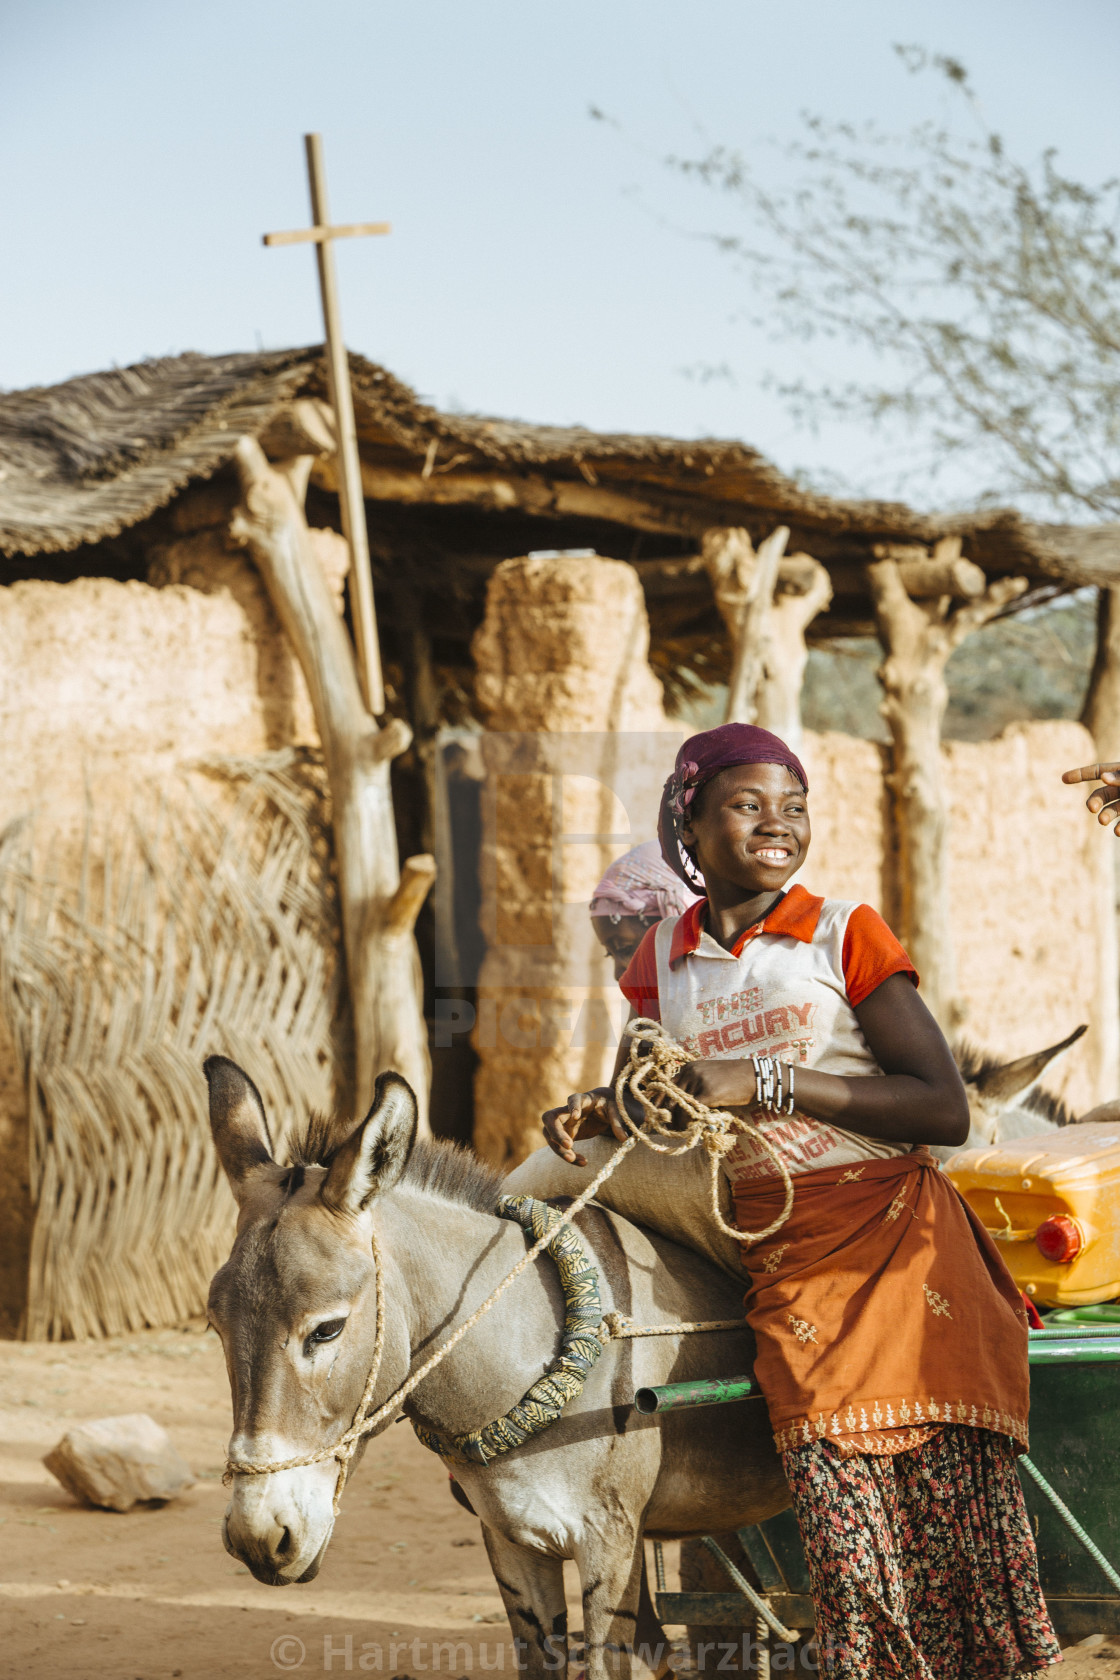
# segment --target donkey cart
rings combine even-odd
[[[1120,1423],[1120,1320],[1115,1307],[1051,1313],[1043,1329],[1030,1331],[1032,1451],[1019,1459],[1020,1473],[1038,1547],[1041,1582],[1050,1616],[1063,1646],[1095,1633],[1120,1634],[1120,1577],[1111,1560],[1120,1558],[1120,1458],[1115,1449]],[[814,1624],[808,1573],[793,1513],[787,1512],[738,1533],[755,1580],[752,1584],[711,1537],[703,1542],[728,1575],[727,1591],[668,1592],[659,1544],[655,1547],[657,1611],[662,1622],[689,1625],[697,1634],[714,1627],[743,1627],[781,1641],[806,1638]],[[637,1410],[648,1415],[686,1407],[757,1402],[762,1398],[752,1375],[639,1389],[634,1396]]]

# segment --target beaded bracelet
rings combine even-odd
[[[756,1079],[756,1106],[767,1109],[770,1113],[792,1115],[795,1110],[795,1066],[770,1056],[760,1056],[752,1054],[751,1059]]]

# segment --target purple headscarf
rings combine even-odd
[[[751,725],[728,723],[688,738],[678,750],[674,771],[667,780],[662,795],[658,826],[661,853],[667,865],[685,885],[697,892],[702,890],[702,878],[684,849],[679,837],[679,828],[698,790],[722,770],[747,763],[775,763],[789,768],[808,792],[808,778],[799,757],[773,733]]]
[[[595,889],[590,902],[591,917],[638,916],[651,921],[679,915],[695,901],[696,893],[682,882],[663,860],[659,841],[652,840],[635,847],[611,864]]]

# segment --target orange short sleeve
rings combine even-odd
[[[620,989],[632,1006],[636,1015],[660,1021],[660,1009],[655,948],[656,926],[648,929],[619,982]]]
[[[904,948],[878,913],[865,903],[854,908],[849,918],[845,935],[842,958],[848,1000],[853,1008],[857,1007],[894,973],[906,973],[917,986],[919,977]]]

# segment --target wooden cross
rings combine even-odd
[[[312,227],[263,235],[263,245],[315,244],[326,338],[329,395],[336,422],[339,495],[343,531],[351,551],[351,601],[360,679],[367,705],[375,717],[383,714],[385,703],[359,457],[348,360],[343,338],[332,242],[337,239],[390,233],[389,223],[330,224],[321,134],[304,135],[310,190]]]

